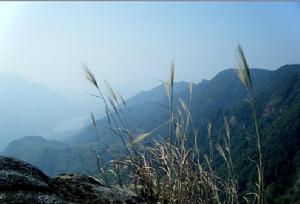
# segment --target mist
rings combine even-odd
[[[299,29],[300,17],[299,3],[270,4],[234,3],[229,6],[225,3],[221,3],[216,6],[212,3],[122,3],[118,4],[97,2],[71,4],[64,2],[57,3],[51,2],[38,3],[24,2],[0,2],[0,75],[9,83],[1,88],[3,94],[1,98],[3,134],[1,144],[2,148],[12,139],[28,135],[49,135],[78,128],[87,123],[90,112],[95,112],[100,119],[104,115],[103,104],[97,98],[90,96],[96,93],[85,79],[82,67],[86,65],[94,72],[101,86],[105,86],[102,81],[106,80],[127,99],[141,91],[149,90],[160,84],[160,80],[167,79],[171,60],[175,62],[176,81],[198,82],[204,79],[211,79],[218,71],[234,66],[234,48],[239,40],[243,44],[254,67],[261,67],[272,70],[285,63],[298,63],[300,50]],[[38,97],[43,97],[41,92],[35,95],[30,92],[38,87],[44,87],[45,91],[53,94],[51,100],[39,101]],[[29,105],[41,108],[42,114],[33,119],[30,112]],[[22,95],[17,95],[25,84],[35,84],[32,88],[24,89]],[[72,107],[68,114],[58,111],[67,107]],[[19,124],[21,128],[11,132],[6,129],[14,130],[14,124]],[[64,101],[60,104],[53,102],[54,98]],[[266,54],[274,56],[270,58],[261,57]],[[49,116],[57,111],[57,115]],[[24,119],[29,124],[23,124]],[[20,80],[24,84],[19,85]]]

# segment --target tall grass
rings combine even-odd
[[[213,144],[212,123],[207,124],[207,132],[209,151],[202,154],[199,148],[199,140],[198,129],[194,127],[192,115],[190,111],[192,103],[192,83],[189,88],[189,102],[178,98],[178,106],[174,109],[174,63],[171,63],[169,81],[165,82],[168,99],[168,113],[169,117],[167,121],[151,131],[145,132],[130,124],[131,115],[125,100],[111,88],[107,82],[107,96],[105,97],[93,73],[87,68],[85,68],[86,77],[96,89],[99,93],[95,96],[104,102],[109,128],[113,134],[118,135],[125,149],[125,154],[117,156],[114,160],[108,163],[107,167],[109,172],[113,174],[116,180],[116,184],[124,188],[129,188],[147,200],[147,203],[174,203],[179,204],[198,203],[203,204],[226,203],[237,204],[244,197],[245,201],[255,203],[263,204],[263,166],[259,127],[255,107],[254,95],[252,85],[249,68],[242,50],[238,45],[238,52],[240,68],[238,74],[247,91],[257,134],[257,146],[259,154],[258,177],[258,192],[254,194],[258,197],[251,200],[239,194],[238,182],[231,153],[231,141],[230,126],[226,117],[224,119],[225,134],[223,145],[219,144]],[[227,175],[224,179],[219,175],[214,163],[214,154],[215,150],[223,159],[225,163],[227,171]],[[168,128],[168,135],[164,139],[154,140],[150,146],[144,146],[142,142],[154,134],[163,127]],[[91,114],[94,127],[96,127],[95,117]],[[195,141],[188,141],[193,137]],[[103,171],[104,167],[98,167]]]
[[[253,88],[252,83],[251,75],[250,74],[250,70],[244,53],[242,48],[239,44],[237,48],[238,65],[239,69],[238,70],[238,75],[241,81],[246,89],[248,94],[247,98],[252,110],[252,115],[255,127],[256,135],[257,150],[258,152],[259,158],[259,162],[257,166],[258,172],[258,190],[257,194],[258,204],[262,204],[264,201],[264,174],[263,157],[263,153],[261,145],[261,135],[259,125],[259,123],[256,111],[256,107]]]

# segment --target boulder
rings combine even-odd
[[[53,204],[51,203],[60,204],[77,204],[82,203],[99,204],[109,204],[126,203],[130,204],[141,203],[145,202],[135,194],[128,190],[106,186],[103,182],[94,177],[78,174],[64,174],[51,178],[46,175],[36,167],[30,164],[14,158],[2,156],[0,156],[0,203],[16,203]]]

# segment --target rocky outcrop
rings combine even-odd
[[[88,203],[93,204],[126,203],[130,204],[139,203],[143,203],[142,199],[138,198],[134,193],[123,189],[113,188],[105,185],[99,180],[93,177],[79,174],[65,174],[52,178],[47,176],[40,170],[32,165],[16,159],[9,157],[0,156],[0,203],[17,203],[52,204],[52,203],[59,204],[67,204]]]

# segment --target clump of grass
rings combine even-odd
[[[224,124],[226,135],[225,133],[224,142],[224,146],[223,148],[220,144],[216,144],[216,148],[219,153],[224,160],[227,167],[228,172],[227,181],[225,181],[225,189],[227,192],[227,200],[231,203],[239,203],[238,198],[238,181],[235,174],[233,160],[232,161],[231,150],[231,138],[229,125],[227,117],[224,117]]]
[[[167,83],[165,82],[168,99],[168,113],[169,117],[166,122],[149,132],[145,132],[129,124],[130,112],[125,100],[106,82],[107,96],[105,97],[93,73],[87,68],[85,68],[86,77],[96,89],[99,94],[95,96],[104,102],[109,128],[113,134],[119,136],[123,144],[126,154],[122,155],[116,156],[114,160],[108,163],[108,171],[112,173],[116,180],[116,184],[124,188],[128,188],[134,191],[146,199],[148,203],[174,203],[178,204],[195,203],[211,204],[218,203],[228,203],[235,204],[239,203],[238,181],[234,169],[234,164],[231,154],[231,142],[230,127],[226,116],[224,119],[225,133],[223,146],[219,144],[213,145],[212,123],[208,123],[207,130],[209,151],[201,155],[198,142],[199,140],[198,129],[194,127],[193,122],[192,115],[190,111],[192,103],[192,84],[190,84],[189,91],[189,103],[179,98],[179,104],[175,110],[173,93],[174,85],[174,62],[172,62],[170,68],[170,77]],[[258,167],[259,177],[259,188],[257,194],[257,201],[259,204],[263,203],[263,172],[262,153],[259,128],[255,108],[255,104],[252,85],[249,68],[242,50],[238,45],[239,64],[240,68],[238,74],[242,82],[248,91],[249,101],[251,105],[256,129],[257,139],[257,145],[260,159]],[[221,178],[214,166],[214,149],[218,152],[225,162],[228,171],[227,178]],[[168,135],[162,139],[156,140],[149,146],[144,146],[142,142],[164,127],[169,127]],[[91,116],[96,130],[96,124],[93,114]],[[188,139],[193,137],[194,141],[188,143]]]

